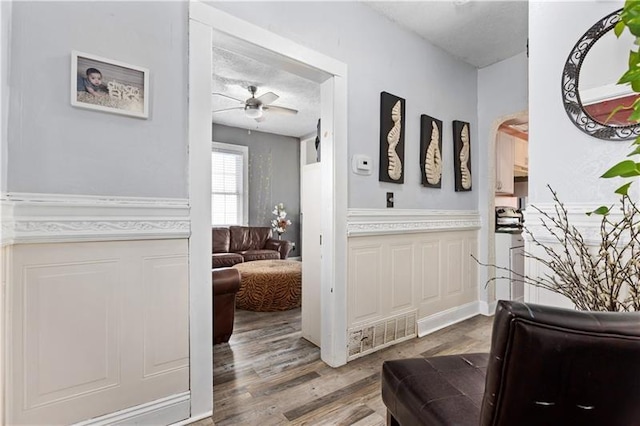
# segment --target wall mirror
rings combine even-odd
[[[565,64],[562,79],[562,93],[565,110],[571,121],[582,131],[598,139],[623,141],[635,139],[640,133],[640,124],[628,120],[631,110],[620,111],[607,120],[611,112],[619,105],[631,105],[639,94],[633,92],[629,85],[617,85],[616,83],[626,70],[629,52],[635,39],[626,31],[619,40],[612,30],[620,18],[621,9],[608,15],[597,22],[580,38],[571,51]]]

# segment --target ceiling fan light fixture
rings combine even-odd
[[[251,105],[247,104],[246,106],[245,104],[245,114],[248,118],[252,118],[254,119],[262,117],[263,113],[262,105]]]

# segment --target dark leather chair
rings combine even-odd
[[[239,271],[233,268],[218,268],[212,270],[213,302],[213,336],[214,344],[228,342],[233,332],[235,309],[236,294],[240,288],[240,275]]]
[[[382,368],[382,397],[388,411],[386,421],[391,425],[640,425],[640,313],[584,312],[539,305],[499,301],[494,321],[490,354],[471,354],[386,361]]]

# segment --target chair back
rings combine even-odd
[[[490,358],[487,370],[485,391],[481,408],[481,425],[640,425],[640,313],[585,312],[532,304],[499,301],[494,320]]]

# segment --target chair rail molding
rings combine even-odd
[[[432,210],[410,209],[349,209],[347,216],[347,236],[396,234],[403,233],[475,230],[480,229],[481,225],[480,215],[478,211],[457,210]]]
[[[124,197],[25,193],[5,193],[0,199],[0,207],[2,216],[1,245],[27,243],[41,243],[87,241],[105,241],[139,239],[165,239],[188,238],[190,234],[190,223],[188,199],[175,198]]]
[[[602,205],[602,203],[598,204],[576,203],[563,203],[567,213],[568,220],[570,225],[575,227],[582,235],[587,245],[599,245],[601,241],[601,235],[600,231],[601,221],[601,215],[596,215],[588,216],[587,213],[593,211]],[[527,230],[532,233],[539,242],[544,243],[558,243],[558,240],[547,231],[542,224],[542,219],[544,219],[549,223],[551,222],[543,216],[547,214],[553,217],[556,215],[556,204],[552,203],[532,203],[536,207],[529,206],[524,212],[524,223]],[[615,205],[608,217],[613,221],[619,221],[622,217],[621,213],[613,201],[606,205]],[[529,243],[531,243],[531,237],[524,231],[523,238]]]

